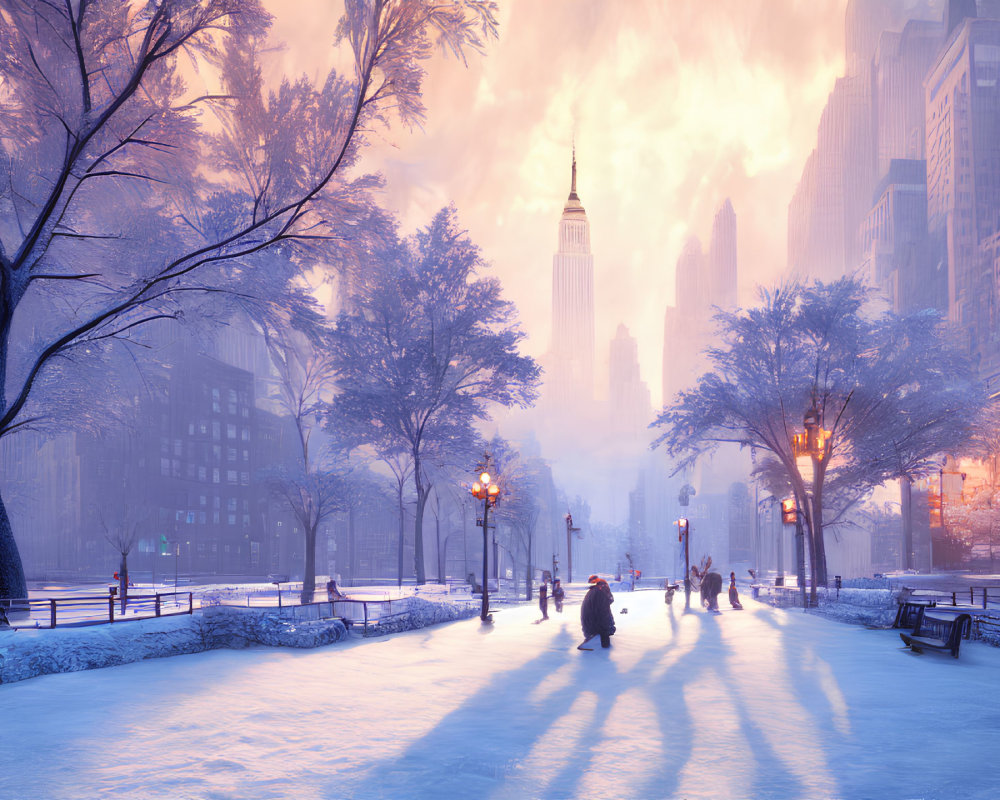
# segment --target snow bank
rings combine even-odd
[[[882,581],[871,581],[877,588],[842,588],[839,592],[835,589],[818,589],[818,607],[810,609],[811,613],[849,623],[875,628],[888,628],[894,620],[897,608],[897,593],[887,588],[882,588]],[[797,590],[786,588],[780,592],[768,587],[760,587],[769,591],[760,591],[758,600],[777,607],[793,608],[800,605],[800,597]]]
[[[0,632],[0,684],[11,683],[40,675],[93,669],[129,663],[146,659],[196,653],[216,649],[240,649],[258,645],[274,647],[314,648],[340,641],[348,637],[348,630],[340,619],[303,620],[290,618],[276,609],[245,608],[230,606],[211,606],[192,614],[85,627],[11,631]],[[368,637],[422,628],[444,622],[476,616],[479,612],[478,602],[447,602],[446,597],[434,601],[412,596],[395,604],[405,610],[382,618],[368,629]]]
[[[10,683],[45,674],[79,671],[129,663],[145,659],[195,653],[220,648],[239,649],[257,645],[312,648],[347,638],[347,630],[340,620],[333,619],[303,622],[281,618],[266,610],[225,607],[213,607],[194,614],[76,628],[10,631],[0,633],[0,684]]]
[[[480,612],[480,601],[470,602],[466,601],[448,602],[446,598],[437,602],[418,597],[406,598],[405,610],[379,619],[378,624],[369,628],[369,635],[380,635],[417,629],[440,623],[477,616]]]

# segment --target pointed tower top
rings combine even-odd
[[[569,197],[571,199],[579,200],[576,188],[576,179],[577,171],[575,155],[575,145],[574,143],[572,155],[572,167],[571,190]]]
[[[571,190],[568,199],[564,208],[564,214],[568,212],[581,213],[585,213],[577,193],[576,184],[577,169],[575,155],[575,145],[574,143],[572,159],[571,184]]]

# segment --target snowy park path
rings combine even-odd
[[[41,678],[0,687],[3,745],[0,749],[0,797],[11,800],[116,797],[157,798],[736,798],[993,798],[1000,783],[998,759],[1000,651],[975,642],[963,644],[961,657],[909,654],[895,632],[868,630],[745,601],[746,610],[683,614],[683,595],[669,608],[658,591],[616,595],[617,634],[610,650],[576,651],[581,638],[576,604],[538,626],[533,606],[501,610],[492,629],[473,619],[373,640],[358,640],[315,650],[216,651]]]

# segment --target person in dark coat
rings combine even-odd
[[[546,620],[549,618],[547,613],[548,599],[548,583],[543,581],[539,588],[539,607],[542,613],[542,620]]]
[[[562,587],[560,579],[556,578],[553,582],[552,591],[552,597],[555,603],[555,608],[557,612],[562,613],[563,609],[563,603],[565,595],[565,592]]]
[[[342,594],[339,589],[335,580],[331,578],[327,583],[326,587],[329,601],[336,601],[346,599],[346,595]]]
[[[590,578],[591,584],[581,606],[581,621],[584,637],[600,636],[602,648],[610,648],[610,636],[614,634],[616,629],[611,607],[614,601],[613,595],[607,582],[593,574]]]
[[[742,610],[742,606],[740,602],[735,580],[735,573],[731,572],[730,577],[729,596],[729,600],[733,608],[738,610]]]

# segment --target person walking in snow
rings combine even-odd
[[[563,609],[563,604],[565,593],[561,585],[561,580],[557,578],[553,580],[552,593],[552,597],[555,603],[555,608],[558,613],[562,613]]]
[[[735,579],[735,573],[731,572],[730,577],[729,596],[729,600],[733,608],[739,610],[743,608],[740,602]]]
[[[614,602],[614,598],[607,581],[595,575],[591,575],[589,580],[591,584],[581,606],[581,623],[585,639],[600,635],[602,649],[610,647],[610,636],[614,634],[616,630],[611,606]]]
[[[548,602],[548,585],[546,581],[543,581],[539,589],[539,607],[542,613],[542,620],[546,620],[549,619],[547,612]]]

